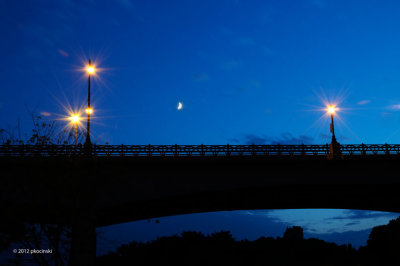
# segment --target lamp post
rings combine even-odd
[[[77,145],[77,138],[78,124],[80,120],[80,116],[75,114],[71,116],[70,119],[71,120],[73,124],[74,134],[74,145]]]
[[[91,107],[90,103],[90,99],[91,93],[90,95],[91,79],[91,75],[95,73],[95,69],[93,65],[92,67],[91,61],[89,58],[89,63],[87,67],[86,66],[86,70],[88,74],[88,102],[86,111],[87,115],[87,120],[86,137],[85,144],[84,142],[85,149],[89,155],[91,153],[91,149],[90,130],[90,122],[91,114],[93,113],[93,109]]]
[[[336,107],[331,105],[329,106],[328,107],[328,112],[330,113],[331,121],[330,127],[330,131],[332,134],[332,142],[336,142],[336,139],[334,129],[334,119],[333,117],[336,111]]]
[[[332,137],[330,145],[330,156],[329,156],[331,159],[341,154],[340,147],[340,143],[338,143],[335,136],[334,125],[334,115],[337,110],[336,106],[332,105],[327,106],[327,110],[330,115],[331,119],[330,128],[330,132],[332,133]]]

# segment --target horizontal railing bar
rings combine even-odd
[[[89,155],[97,157],[101,157],[162,156],[178,156],[182,157],[197,156],[296,156],[301,155],[308,156],[327,155],[331,152],[329,144],[319,145],[233,145],[228,145],[92,145],[90,152],[82,145],[0,145],[0,157],[30,157],[34,156],[57,157],[63,157],[84,156]],[[347,144],[345,145],[340,145],[340,153],[345,156],[360,155],[400,155],[400,144]]]

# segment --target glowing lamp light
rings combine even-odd
[[[87,108],[86,111],[87,114],[92,114],[93,113],[93,109],[91,108]]]
[[[89,74],[93,74],[95,71],[95,70],[94,66],[89,65],[86,69]]]
[[[327,107],[327,109],[328,113],[333,114],[336,112],[337,108],[335,106],[331,105]]]
[[[80,121],[80,117],[77,115],[72,115],[70,118],[71,121],[75,123],[78,123]]]

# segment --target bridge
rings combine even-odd
[[[23,219],[51,222],[73,223],[71,214],[76,207],[76,203],[89,201],[96,214],[96,226],[103,226],[123,222],[160,216],[205,211],[265,208],[348,208],[390,211],[400,211],[397,202],[388,202],[381,204],[383,199],[366,205],[366,200],[350,203],[346,197],[344,202],[327,198],[327,193],[333,189],[336,194],[344,189],[344,184],[354,186],[352,193],[364,186],[368,186],[372,189],[378,189],[379,185],[394,185],[384,190],[395,188],[400,182],[397,165],[400,161],[400,145],[383,144],[379,145],[340,145],[340,154],[332,159],[329,144],[324,145],[93,145],[90,154],[80,145],[0,145],[0,163],[2,174],[0,192],[0,205],[11,213],[17,213]],[[311,198],[302,203],[303,194],[294,201],[284,201],[293,198],[292,194],[283,196],[283,191],[288,188],[294,189],[293,195],[309,190],[317,199],[317,193],[324,192],[316,203]],[[246,198],[234,203],[235,193],[249,193]],[[271,188],[279,188],[279,193],[268,201],[260,199],[276,192]],[[194,200],[194,204],[188,204],[190,197]],[[386,200],[391,195],[384,194]],[[211,198],[213,203],[207,205]],[[230,195],[223,197],[224,192]]]
[[[82,145],[0,145],[0,165],[1,169],[0,204],[4,215],[27,221],[68,224],[73,226],[75,243],[78,258],[92,253],[96,227],[155,217],[201,212],[252,209],[333,208],[373,210],[400,212],[400,145],[383,144],[379,145],[341,145],[337,155],[332,158],[330,145],[121,145],[93,145],[89,155]]]

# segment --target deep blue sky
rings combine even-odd
[[[95,112],[92,138],[98,143],[127,144],[183,144],[306,143],[325,143],[329,141],[329,122],[323,110],[326,101],[339,104],[340,110],[336,128],[338,140],[342,143],[400,143],[400,1],[352,1],[324,0],[278,1],[205,0],[197,1],[138,1],[132,0],[98,1],[91,0],[15,1],[0,0],[0,94],[0,127],[12,130],[20,119],[23,132],[29,133],[31,128],[28,110],[34,110],[49,120],[58,119],[67,114],[64,105],[79,108],[86,101],[87,79],[82,69],[89,58],[93,59],[99,69],[92,89]],[[183,103],[183,110],[177,110],[178,101]],[[330,211],[332,216],[339,215],[343,211]],[[333,223],[332,228],[342,228],[339,223]],[[290,213],[282,212],[283,217],[292,217]],[[319,217],[316,211],[309,217]],[[240,213],[241,217],[251,217],[245,213]],[[263,218],[271,222],[270,215]],[[366,230],[361,225],[358,230]]]
[[[329,135],[328,119],[317,120],[325,113],[316,109],[324,108],[323,97],[333,102],[340,101],[342,123],[336,127],[339,141],[343,143],[398,143],[400,139],[399,125],[400,93],[400,37],[398,33],[400,4],[396,1],[342,1],[320,0],[286,1],[146,1],[121,0],[113,1],[6,1],[2,0],[0,5],[0,24],[2,35],[0,46],[1,126],[15,125],[19,116],[27,132],[30,126],[26,107],[48,114],[50,119],[66,113],[60,104],[82,105],[86,99],[87,82],[80,68],[84,66],[84,61],[91,57],[102,69],[94,83],[93,94],[95,112],[93,136],[99,143],[132,144],[183,144],[202,143],[207,144],[261,142],[300,142],[327,143]],[[175,108],[180,100],[185,107],[180,112]]]

